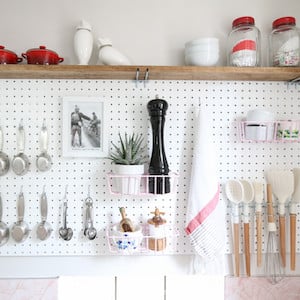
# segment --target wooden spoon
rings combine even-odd
[[[134,231],[134,227],[132,221],[128,218],[126,218],[125,208],[124,207],[120,207],[119,209],[122,217],[122,220],[120,222],[120,230],[124,232],[132,232]]]

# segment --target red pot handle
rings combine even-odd
[[[23,61],[23,58],[22,57],[18,57],[17,60],[18,63]]]
[[[60,63],[64,61],[64,58],[59,58],[58,62],[59,60],[59,64]]]

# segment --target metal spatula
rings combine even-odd
[[[287,266],[286,265],[286,239],[285,230],[286,232],[285,226],[286,222],[285,217],[285,204],[292,195],[294,190],[294,176],[292,171],[288,170],[273,169],[267,172],[267,180],[270,185],[271,183],[273,194],[278,200],[279,225],[280,245],[280,250],[282,261],[283,267]]]

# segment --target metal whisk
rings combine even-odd
[[[283,277],[283,270],[282,266],[281,259],[278,248],[278,243],[276,233],[277,230],[274,217],[274,213],[272,201],[272,189],[270,184],[267,184],[267,203],[268,225],[268,237],[267,246],[266,263],[266,267],[265,271],[270,280],[272,284],[278,283]]]

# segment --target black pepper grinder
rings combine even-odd
[[[168,103],[164,100],[160,99],[159,100],[157,95],[155,99],[148,102],[147,107],[150,118],[152,129],[152,153],[150,162],[149,167],[149,175],[169,175],[169,170],[168,163],[166,157],[164,147],[164,131],[165,117],[166,111],[168,107]],[[149,192],[156,194],[164,194],[170,192],[170,178],[163,176],[159,177],[153,176],[149,176]]]

